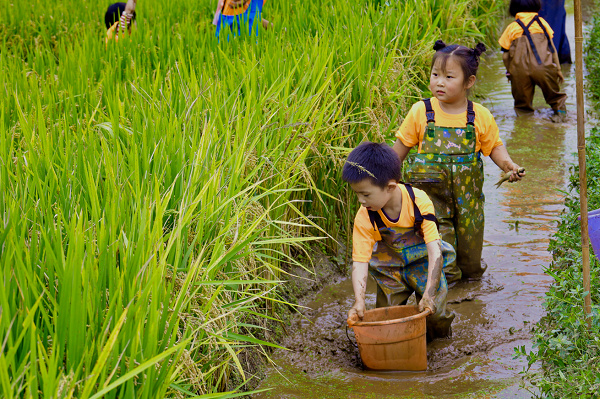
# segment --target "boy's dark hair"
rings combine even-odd
[[[486,46],[482,43],[478,43],[475,48],[470,48],[455,44],[447,45],[441,40],[437,40],[433,47],[436,52],[433,57],[431,68],[435,65],[438,60],[440,61],[440,66],[442,70],[445,70],[447,60],[452,56],[456,57],[461,66],[462,71],[463,69],[465,83],[472,76],[476,76],[479,65],[479,58],[482,53],[486,51]]]
[[[538,13],[541,8],[541,0],[511,0],[509,8],[509,12],[511,16],[516,16],[517,13],[524,12],[533,12]]]
[[[385,188],[391,179],[399,183],[401,176],[401,164],[398,156],[392,148],[387,143],[381,143],[363,142],[350,153],[344,165],[342,174],[343,180],[349,183],[357,183],[366,179],[370,179],[373,184],[381,188]]]
[[[106,29],[109,29],[114,23],[118,21],[125,10],[127,3],[119,2],[113,4],[109,6],[105,14],[105,23]],[[131,22],[135,21],[136,17],[136,13],[134,10]]]

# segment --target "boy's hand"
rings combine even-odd
[[[359,302],[357,301],[348,312],[348,316],[347,320],[348,324],[352,324],[358,321],[363,319],[365,310],[365,303],[363,302]]]
[[[427,308],[431,310],[432,314],[433,314],[437,311],[435,304],[435,296],[431,297],[426,293],[425,293],[422,298],[418,305],[419,311],[419,312],[423,312]]]

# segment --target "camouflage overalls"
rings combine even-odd
[[[466,127],[460,128],[435,126],[435,115],[429,98],[424,100],[426,108],[427,126],[421,146],[421,153],[409,155],[408,166],[405,170],[405,180],[426,192],[433,203],[440,227],[440,234],[443,240],[451,244],[456,250],[456,261],[447,265],[444,270],[447,281],[452,282],[464,277],[478,277],[485,271],[486,265],[481,259],[484,229],[483,165],[480,152],[476,152],[475,114],[472,101],[468,101]]]
[[[414,192],[410,185],[405,185],[414,206],[415,222],[414,227],[407,228],[399,227],[386,227],[378,212],[369,211],[369,216],[374,229],[379,232],[381,239],[375,243],[369,265],[369,273],[377,283],[377,292],[376,307],[383,307],[401,305],[405,304],[414,291],[418,302],[422,297],[426,287],[428,272],[428,251],[422,235],[421,225],[424,219],[438,222],[434,215],[421,215],[419,208],[416,206]],[[440,337],[447,337],[451,335],[451,324],[455,314],[446,310],[446,304],[448,289],[444,273],[442,273],[435,298],[436,313],[427,318],[427,334],[429,339],[434,339]],[[455,261],[455,252],[451,245],[446,242],[442,241],[442,253],[444,264]]]

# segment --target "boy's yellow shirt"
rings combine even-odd
[[[504,50],[509,50],[512,41],[522,36],[524,32],[517,22],[513,21],[504,31],[498,42]],[[516,14],[516,19],[519,19],[526,26],[530,23],[533,18],[539,14],[532,12],[522,12]],[[535,21],[529,28],[530,34],[543,33],[542,27]],[[552,40],[554,32],[548,23],[541,17],[539,17],[550,38]]]
[[[379,232],[374,230],[374,227],[370,220],[367,209],[361,206],[354,220],[353,239],[353,253],[352,257],[354,262],[370,262],[374,244],[381,239]],[[402,208],[398,220],[395,222],[390,221],[382,210],[378,211],[384,223],[387,227],[393,227],[412,228],[414,225],[414,206],[406,188],[403,184],[399,184],[402,196]],[[415,201],[422,215],[429,214],[436,215],[433,204],[425,192],[414,187]],[[441,239],[435,222],[427,220],[423,220],[422,227],[425,243]]]

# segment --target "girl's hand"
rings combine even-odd
[[[512,172],[512,173],[509,178],[509,182],[513,182],[518,181],[522,179],[522,177],[526,175],[526,172],[523,170],[518,170],[521,169],[518,165],[513,163],[512,166],[507,172]]]

